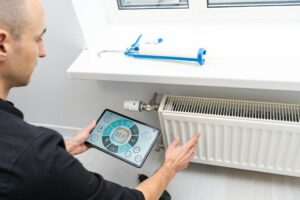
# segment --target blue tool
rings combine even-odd
[[[170,52],[170,55],[167,55],[168,53],[160,51],[161,47],[163,44],[163,40],[162,38],[158,38],[155,43],[143,43],[142,45],[140,41],[142,37],[142,33],[137,39],[124,53],[126,56],[130,56],[136,58],[160,59],[166,60],[183,61],[196,62],[202,65],[205,63],[205,58],[204,60],[203,56],[206,55],[206,49],[202,48],[195,49],[199,52],[194,52],[191,54],[192,56],[187,57],[185,53],[183,57],[179,52],[175,55]],[[146,46],[146,49],[150,49],[151,46],[151,51],[144,50]]]

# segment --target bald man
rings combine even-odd
[[[73,155],[82,153],[88,149],[85,142],[90,132],[95,126],[95,121],[85,128],[81,130],[70,139],[66,141],[56,132],[46,128],[33,126],[25,122],[23,118],[23,113],[6,99],[11,88],[25,86],[30,82],[30,78],[38,59],[46,56],[43,41],[43,36],[46,31],[43,10],[40,0],[0,0],[0,200],[16,199],[31,200],[76,200],[144,200],[157,200],[177,172],[187,167],[189,162],[193,158],[199,135],[192,137],[188,143],[179,147],[179,141],[177,137],[166,151],[164,161],[160,168],[148,179],[133,189],[124,187],[106,180],[100,175],[87,171]]]

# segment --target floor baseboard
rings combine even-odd
[[[60,133],[63,137],[67,138],[70,137],[76,133],[80,128],[64,126],[55,125],[51,124],[32,123],[30,123],[36,126],[40,126],[55,130]]]

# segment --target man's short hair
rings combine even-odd
[[[26,0],[0,0],[0,28],[6,28],[14,38],[14,39],[18,39],[20,38],[25,26],[26,26],[27,14]]]

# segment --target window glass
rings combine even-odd
[[[188,0],[117,0],[118,2],[119,9],[139,9],[158,8],[188,8]]]
[[[233,7],[252,6],[264,6],[279,5],[277,6],[284,5],[300,5],[300,0],[208,0],[208,7]]]

